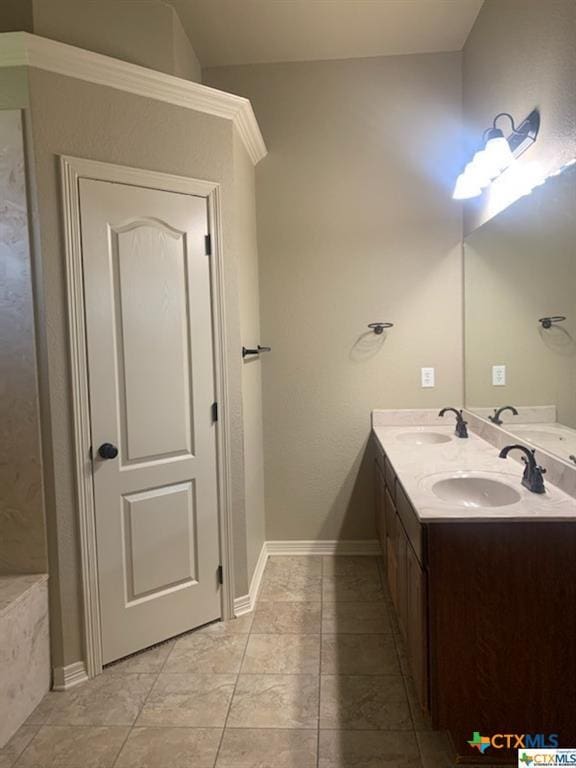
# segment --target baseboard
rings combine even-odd
[[[55,667],[53,670],[53,690],[58,691],[65,691],[75,686],[89,680],[84,662],[80,661],[63,667]]]
[[[268,555],[318,555],[333,556],[337,555],[358,556],[376,556],[381,554],[379,542],[376,539],[372,540],[296,540],[270,541],[266,542]]]
[[[264,542],[250,582],[249,593],[234,600],[234,609],[236,617],[250,612],[254,609],[268,557],[267,542]]]
[[[268,541],[263,544],[252,578],[248,594],[239,597],[234,600],[234,611],[236,617],[249,613],[254,609],[268,557],[273,555],[278,556],[312,556],[316,555],[333,556],[381,556],[380,543],[376,540],[328,540],[312,541],[300,540]]]

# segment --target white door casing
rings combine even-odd
[[[62,158],[75,426],[76,461],[85,607],[86,665],[89,676],[97,675],[104,663],[211,619],[232,616],[233,594],[231,550],[229,455],[221,251],[218,246],[218,190],[216,184],[71,158]],[[103,441],[118,445],[119,457],[106,461],[95,454]],[[212,310],[210,306],[210,260],[203,247],[208,224],[213,236],[212,277]],[[220,561],[225,566],[221,608],[215,569]],[[94,449],[94,496],[90,487],[92,463],[86,453],[92,430]],[[220,420],[213,426],[210,407],[214,398],[219,401]],[[102,251],[93,246],[104,231],[106,246]],[[215,363],[212,367],[211,318],[214,325]],[[85,279],[85,303],[80,289]],[[90,391],[92,414],[86,402]],[[219,482],[216,486],[216,458]]]

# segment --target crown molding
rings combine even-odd
[[[254,164],[258,163],[268,153],[251,105],[248,99],[117,59],[24,32],[0,33],[0,67],[29,66],[165,102],[232,121]]]

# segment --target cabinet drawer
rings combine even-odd
[[[423,554],[424,550],[423,543],[423,530],[418,518],[401,485],[397,482],[396,495],[396,507],[399,517],[406,532],[409,541],[420,563],[423,563]]]
[[[374,446],[375,454],[375,459],[376,463],[384,476],[385,468],[385,454],[379,441],[375,435],[373,435]]]
[[[396,476],[392,466],[389,461],[387,457],[384,457],[384,473],[386,485],[389,491],[391,496],[394,501],[396,500],[396,488],[395,490],[396,482]]]

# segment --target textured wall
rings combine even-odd
[[[0,573],[34,573],[47,571],[43,506],[39,408],[37,386],[31,261],[28,228],[28,212],[21,112],[17,110],[0,110]]]
[[[255,169],[240,138],[235,133],[234,144],[234,171],[235,193],[234,211],[239,263],[240,323],[242,345],[250,347],[262,342],[260,320],[259,274],[256,222]],[[246,529],[247,564],[249,577],[253,572],[265,538],[262,387],[262,365],[266,365],[266,355],[261,360],[257,358],[246,358],[242,364],[242,378],[244,441]]]
[[[458,161],[453,148],[460,142],[461,77],[459,53],[208,69],[203,72],[205,83],[251,98],[270,153],[257,169],[258,237],[263,338],[274,350],[263,362],[267,539],[360,539],[374,536],[370,461],[365,454],[372,408],[435,406],[460,403],[462,387],[461,323],[461,210],[449,197]],[[387,337],[366,335],[367,322],[389,319],[397,324]],[[437,367],[437,388],[424,390],[419,387],[420,365]]]
[[[72,458],[72,431],[66,321],[65,279],[57,155],[64,154],[217,181],[222,185],[224,218],[223,224],[227,263],[225,286],[230,356],[228,364],[233,442],[232,447],[232,484],[234,525],[238,544],[235,554],[237,596],[246,594],[249,580],[246,562],[244,490],[244,445],[242,420],[240,306],[237,272],[241,249],[237,240],[233,211],[236,192],[234,188],[233,127],[229,121],[38,70],[30,70],[30,105],[33,129],[40,248],[43,272],[39,293],[39,310],[42,314],[44,333],[39,340],[44,363],[42,382],[50,431],[46,431],[47,508],[50,560],[52,568],[51,589],[54,664],[60,666],[82,659],[80,572]]]
[[[33,0],[33,30],[35,34],[164,72],[196,81],[201,79],[200,65],[176,13],[172,7],[158,0],[141,0],[137,2],[129,2],[114,0]],[[0,12],[0,26],[2,23],[2,12]]]
[[[541,131],[536,144],[521,157],[520,163],[536,163],[545,175],[576,156],[576,2],[569,0],[486,0],[464,48],[463,66],[465,135],[468,152],[472,152],[484,129],[490,125],[494,116],[503,110],[509,112],[520,121],[536,107],[540,108],[542,119]],[[490,217],[493,206],[490,194],[466,205],[465,229],[469,232]]]

